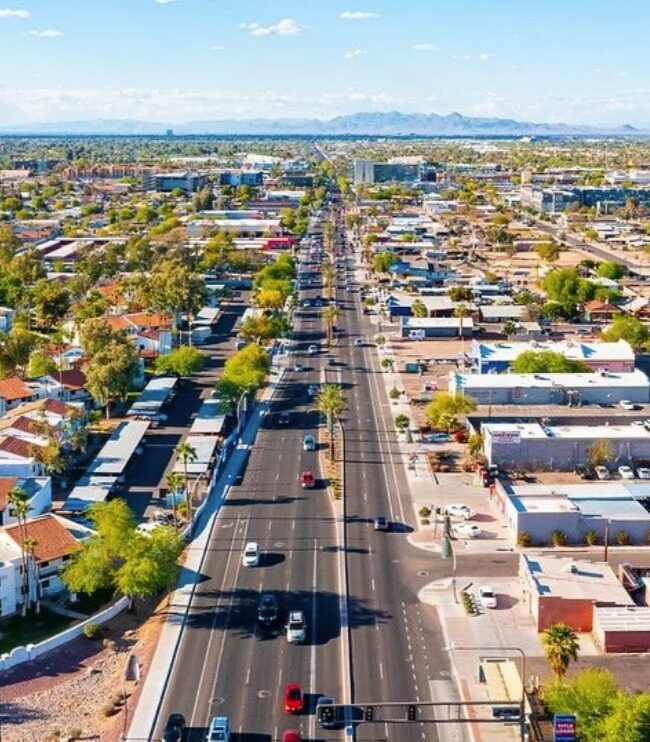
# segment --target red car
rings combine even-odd
[[[304,703],[302,691],[300,685],[296,683],[286,685],[284,697],[284,709],[287,714],[297,714],[302,712]]]
[[[282,738],[282,742],[301,742],[302,738],[300,732],[296,730],[289,729],[284,732]]]
[[[315,479],[313,473],[310,471],[303,471],[300,475],[299,480],[302,488],[313,488],[315,485]]]

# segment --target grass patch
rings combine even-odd
[[[15,647],[38,643],[69,627],[75,623],[73,619],[61,616],[42,608],[39,616],[32,611],[24,618],[18,615],[0,621],[0,654],[8,652]]]

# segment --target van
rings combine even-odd
[[[200,326],[194,328],[191,333],[192,343],[196,345],[200,345],[206,342],[213,332],[209,326]]]

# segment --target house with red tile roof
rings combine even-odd
[[[19,378],[15,377],[8,377],[10,378],[0,379],[0,414],[4,414],[6,410],[12,409],[23,403],[35,401],[38,397],[35,391]]]
[[[85,373],[79,368],[71,368],[40,377],[34,381],[30,381],[29,386],[38,393],[39,398],[48,397],[55,400],[68,401],[86,401],[90,396],[85,387],[86,381]]]
[[[9,501],[9,493],[16,488],[22,489],[27,494],[30,518],[49,512],[52,506],[51,477],[6,477],[0,476],[0,526],[8,526],[18,522],[13,507]]]

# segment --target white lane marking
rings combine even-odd
[[[293,521],[292,522],[292,530],[295,530],[296,524],[295,520]]]
[[[249,685],[250,681],[251,670],[250,666],[247,671],[247,673],[245,683],[247,685]]]
[[[283,673],[283,668],[284,667],[280,666],[278,676],[278,686],[281,686]]]
[[[260,582],[259,585],[259,591],[261,592],[263,588],[263,582]]]
[[[276,472],[275,479],[276,482],[279,481],[280,474]]]
[[[318,553],[316,540],[314,540],[313,555],[312,586],[312,601],[311,634],[312,640],[310,644],[310,676],[309,685],[311,693],[316,693],[316,671],[317,659],[316,655],[317,617],[317,602],[316,598],[317,592],[317,563]],[[311,714],[309,724],[309,739],[315,739],[315,715]]]
[[[363,500],[367,502],[367,494],[364,490]]]
[[[380,676],[381,680],[383,680],[384,679],[383,664],[381,661],[379,664]]]
[[[375,591],[376,589],[375,585],[375,581],[373,577],[371,580],[371,582],[372,590]]]
[[[269,521],[267,526],[267,530],[271,530],[272,525],[272,521]]]

